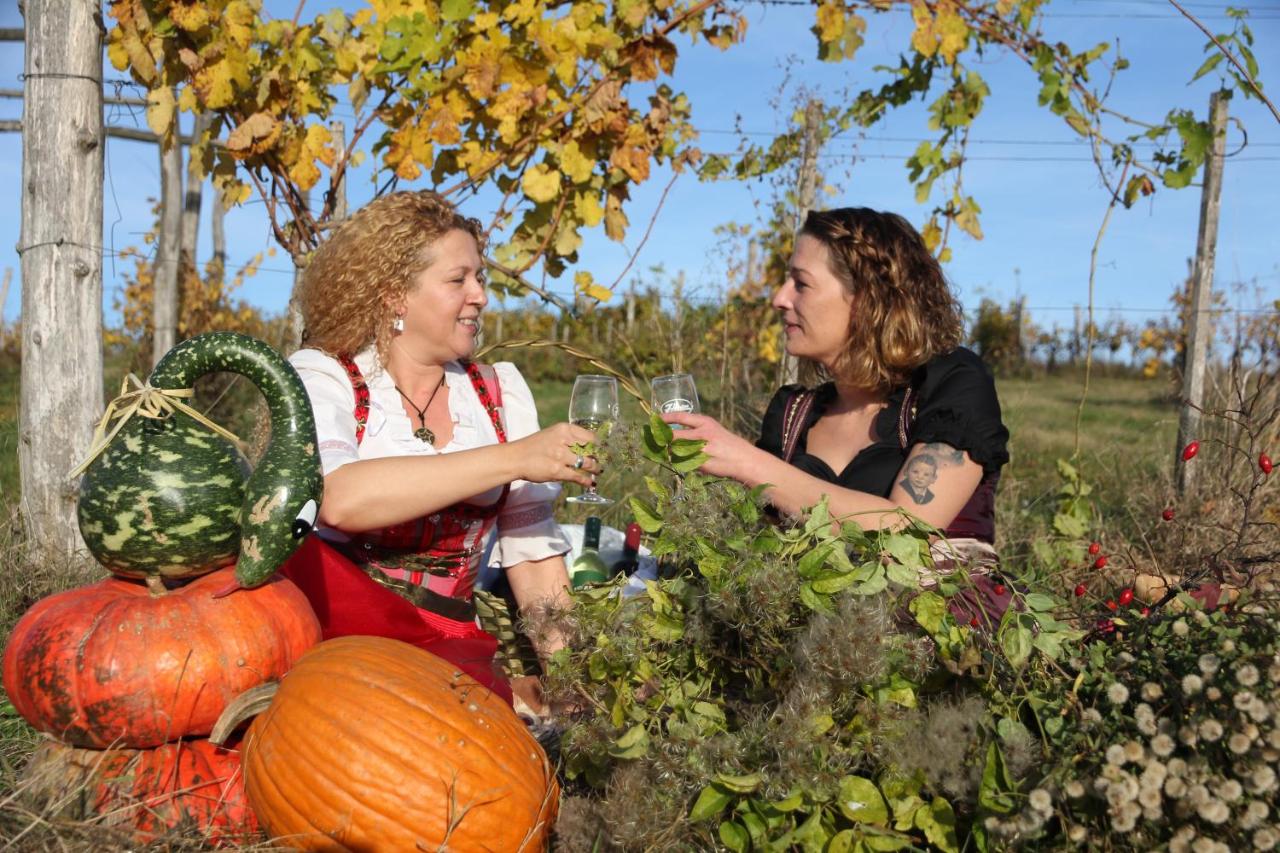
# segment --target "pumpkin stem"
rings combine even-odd
[[[223,745],[234,731],[248,719],[261,713],[267,709],[279,689],[279,682],[271,681],[245,691],[231,701],[216,722],[209,737],[211,742],[219,746]]]
[[[150,574],[145,577],[145,582],[150,594],[154,598],[161,597],[168,594],[168,590],[161,576]]]

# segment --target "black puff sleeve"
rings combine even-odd
[[[982,466],[985,474],[995,474],[1009,461],[1008,446],[1009,433],[1003,423],[994,380],[988,368],[975,353],[962,347],[932,360],[913,379],[917,409],[910,431],[910,443],[915,444],[941,442],[968,453],[972,460]]]

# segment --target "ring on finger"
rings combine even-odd
[[[581,455],[577,455],[573,464],[573,468],[578,470],[582,469],[585,463],[585,458]]]

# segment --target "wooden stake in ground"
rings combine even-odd
[[[1212,326],[1210,314],[1225,146],[1228,101],[1231,96],[1230,90],[1219,90],[1210,96],[1210,121],[1213,132],[1213,144],[1205,166],[1196,256],[1192,275],[1189,322],[1186,332],[1186,353],[1182,390],[1183,405],[1180,416],[1175,459],[1178,493],[1183,493],[1192,489],[1200,465],[1184,464],[1181,458],[1182,447],[1198,436]]]
[[[101,36],[97,5],[79,0],[46,0],[26,4],[21,218],[22,354],[18,452],[24,521],[28,544],[51,555],[72,553],[82,548],[76,520],[74,484],[66,476],[88,452],[94,422],[103,412],[102,291],[103,151]]]

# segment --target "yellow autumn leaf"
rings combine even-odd
[[[648,152],[640,148],[632,146],[624,146],[614,150],[610,158],[611,165],[622,170],[633,182],[640,183],[646,180],[649,175],[649,156]]]
[[[236,45],[243,49],[248,48],[253,39],[253,31],[256,15],[250,4],[241,0],[232,0],[226,7],[222,14],[222,22],[225,33]]]
[[[620,242],[625,236],[629,221],[621,205],[621,200],[615,195],[611,193],[607,198],[605,216],[605,226],[606,236],[615,241]]]
[[[593,275],[587,271],[579,271],[575,273],[574,280],[576,291],[599,302],[606,302],[612,297],[613,293],[610,289],[595,283]]]
[[[190,86],[183,86],[180,91],[178,96],[177,103],[179,110],[186,112],[198,112],[198,103],[194,89]]]
[[[845,28],[845,15],[841,5],[831,2],[824,2],[819,6],[816,17],[817,34],[820,40],[825,43],[831,42],[842,36]]]
[[[604,216],[604,210],[600,203],[599,195],[594,189],[577,193],[574,211],[586,227],[594,227],[598,225]]]
[[[911,11],[915,28],[911,40],[911,47],[924,57],[932,57],[937,50],[937,40],[934,30],[933,15],[925,0],[914,0]]]
[[[970,30],[965,21],[951,8],[945,8],[940,11],[934,23],[934,31],[939,39],[938,49],[948,64],[954,64],[956,57],[967,45]]]
[[[261,154],[270,148],[277,140],[281,131],[280,123],[268,113],[259,112],[252,115],[234,129],[228,136],[226,147],[234,158],[243,159]]]
[[[552,169],[544,163],[539,163],[527,170],[522,177],[521,186],[526,196],[535,202],[542,203],[550,201],[558,196],[560,188],[561,176],[558,170]]]
[[[195,0],[195,2],[174,2],[169,6],[168,18],[181,29],[191,32],[199,30],[209,24],[210,20],[207,4],[201,0]]]
[[[927,249],[932,252],[940,245],[942,237],[942,232],[937,222],[936,216],[932,216],[921,231],[921,236]]]
[[[313,124],[307,128],[295,161],[289,169],[290,176],[302,190],[309,190],[318,180],[321,174],[316,162],[318,161],[332,168],[334,161],[335,153],[330,144],[332,137],[328,128],[319,124]]]
[[[174,114],[176,105],[176,101],[173,89],[168,87],[148,91],[147,98],[148,105],[146,113],[148,125],[154,133],[161,137],[163,147],[167,149],[172,145]]]
[[[594,168],[594,161],[583,154],[577,140],[572,140],[562,146],[559,156],[560,167],[569,179],[576,184],[584,183],[589,180]]]

